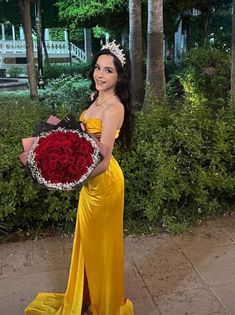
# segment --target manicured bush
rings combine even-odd
[[[90,80],[84,79],[79,75],[69,76],[61,75],[63,76],[48,81],[48,85],[46,90],[40,92],[40,97],[41,101],[47,106],[51,108],[55,112],[62,108],[66,111],[75,113],[81,111],[81,108],[83,108],[87,105],[90,93]]]
[[[182,86],[186,95],[190,100],[199,102],[204,101],[213,109],[216,110],[226,105],[230,89],[230,59],[229,54],[220,50],[213,48],[196,48],[190,50],[185,56],[182,62],[180,72],[172,78],[172,79],[168,84],[168,91],[173,101],[175,97],[185,95],[181,92],[178,96],[177,92]]]
[[[215,119],[213,112],[204,105],[196,106],[190,103],[184,103],[172,111],[155,103],[147,112],[136,114],[136,125],[133,148],[131,152],[122,153],[119,157],[125,174],[126,182],[126,220],[147,220],[151,222],[159,223],[172,231],[179,231],[187,225],[214,214],[226,211],[229,207],[233,208],[235,201],[235,141],[234,137],[235,131],[235,115],[232,110],[222,111]]]
[[[13,66],[8,69],[7,68],[7,73],[11,78],[15,78],[20,76],[21,75],[26,75],[27,71],[26,66],[21,66],[17,65],[19,66]]]
[[[79,75],[75,75],[73,76],[62,76],[56,79],[49,80],[48,84],[46,89],[40,89],[38,90],[40,102],[46,107],[53,113],[55,113],[59,111],[77,113],[82,111],[88,105],[88,101],[90,98],[91,89],[90,91],[90,80],[84,79]],[[1,93],[0,101],[7,97],[10,103],[10,98],[13,98],[13,102],[18,99],[26,98],[27,100],[29,94],[29,90],[19,90],[15,91],[9,91]]]
[[[187,101],[173,108],[168,108],[167,103],[163,106],[154,102],[143,112],[139,112],[135,114],[136,123],[132,150],[123,152],[116,146],[114,154],[120,162],[125,176],[126,191],[125,196],[125,218],[127,222],[144,222],[162,225],[168,230],[178,232],[188,225],[211,215],[221,213],[233,208],[235,203],[235,112],[230,108],[218,110],[216,116],[211,108],[202,103],[200,105]],[[21,139],[30,135],[36,122],[49,116],[51,109],[43,104],[31,102],[27,97],[1,97],[0,104],[1,113],[0,120],[0,220],[9,226],[14,228],[37,224],[69,222],[75,218],[77,205],[78,192],[55,192],[43,190],[33,184],[25,169],[18,159],[18,155],[22,152]],[[68,112],[61,106],[55,113],[58,117],[62,117]]]
[[[45,65],[44,68],[44,76],[45,80],[54,79],[58,78],[63,75],[63,76],[80,75],[87,80],[90,69],[90,65],[89,63],[85,63],[81,62],[79,63],[71,65],[73,66],[67,65],[55,65],[57,64]]]
[[[34,184],[28,174],[25,168],[20,162],[18,156],[22,151],[21,139],[30,136],[36,123],[41,120],[45,120],[51,113],[49,109],[41,104],[30,101],[28,97],[20,97],[14,98],[11,96],[7,97],[1,97],[0,102],[0,108],[1,112],[0,119],[0,150],[1,154],[0,161],[0,220],[9,226],[14,228],[19,227],[23,228],[28,225],[50,221],[58,222],[59,221],[69,221],[75,217],[77,201],[77,193],[55,192],[43,190]],[[58,118],[66,114],[65,112],[57,113]]]

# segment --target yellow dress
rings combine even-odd
[[[81,315],[82,306],[85,295],[84,281],[88,283],[89,293],[90,309],[93,315],[134,315],[132,302],[124,297],[123,242],[123,217],[124,195],[124,182],[123,175],[118,163],[112,155],[107,171],[87,181],[81,190],[79,199],[78,210],[69,278],[66,292],[64,294],[60,293],[39,293],[31,303],[25,310],[25,315]],[[85,121],[82,114],[80,118],[83,122],[87,131],[94,134],[99,137],[101,133],[102,124],[101,120],[92,118]],[[117,131],[115,138],[117,138],[119,131]]]

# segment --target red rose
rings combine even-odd
[[[59,129],[45,134],[39,138],[37,144],[33,150],[33,154],[29,160],[30,168],[35,172],[36,171],[38,181],[46,185],[55,185],[52,187],[73,187],[78,184],[84,175],[88,176],[90,172],[97,162],[98,160],[98,147],[95,147],[94,141],[92,144],[89,136],[85,136],[78,131],[68,131],[63,129],[59,131]]]
[[[55,160],[49,160],[48,163],[48,168],[52,170],[55,170],[57,166],[57,161]]]

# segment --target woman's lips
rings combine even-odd
[[[101,80],[96,80],[97,85],[98,84],[102,84],[106,82],[102,80]]]

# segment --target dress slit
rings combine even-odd
[[[88,306],[92,305],[91,304],[90,294],[88,281],[86,273],[85,264],[84,267],[84,280],[83,295],[83,305]]]

